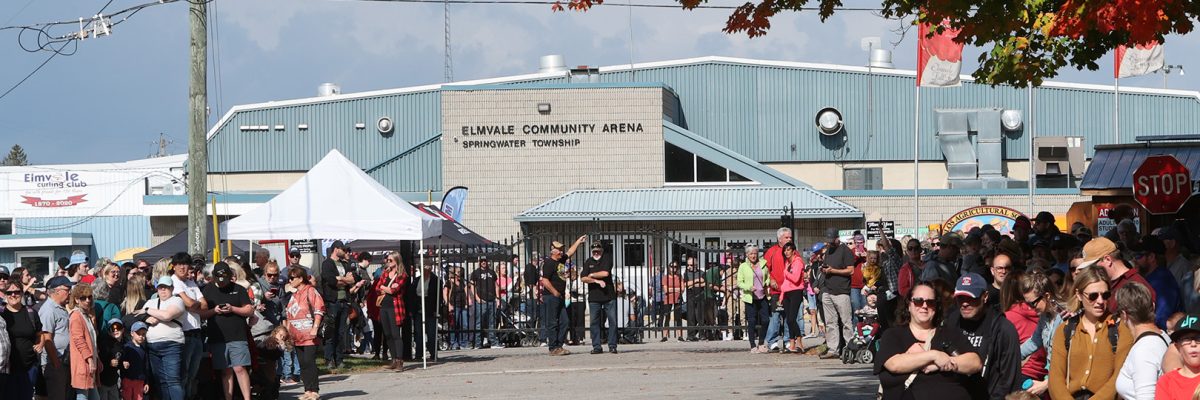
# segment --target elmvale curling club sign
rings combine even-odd
[[[84,190],[88,187],[88,183],[84,180],[78,172],[64,171],[27,173],[21,174],[21,178],[15,182],[17,186],[17,194],[21,200],[19,203],[28,205],[34,208],[51,208],[74,207],[89,200],[85,198],[88,194]]]
[[[582,142],[582,138],[548,138],[549,135],[560,136],[571,136],[597,134],[637,134],[644,133],[645,129],[642,123],[572,123],[566,124],[482,125],[461,126],[459,132],[462,138],[455,138],[455,143],[461,145],[463,149],[502,149],[531,147],[536,148],[551,148],[578,147]]]

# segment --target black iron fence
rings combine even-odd
[[[581,235],[587,235],[586,242],[579,246],[571,260],[575,273],[568,273],[568,343],[589,341],[588,285],[578,279],[579,268],[594,243],[599,243],[613,263],[613,276],[618,296],[616,302],[619,340],[626,343],[681,338],[696,340],[741,339],[745,321],[735,275],[749,243],[758,245],[761,252],[774,243],[774,238],[726,239],[715,237],[689,237],[677,233],[658,231],[596,231],[590,232],[537,232],[490,246],[431,246],[417,252],[425,264],[430,264],[443,283],[441,293],[425,297],[439,312],[440,348],[445,349],[486,346],[536,346],[545,341],[542,330],[544,318],[540,287],[541,259],[549,254],[554,240],[570,246]]]

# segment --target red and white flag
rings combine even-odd
[[[1161,43],[1152,43],[1145,45],[1136,45],[1131,48],[1123,45],[1117,47],[1115,55],[1115,68],[1114,73],[1116,78],[1122,78],[1145,75],[1162,69],[1165,61],[1163,47]]]
[[[952,87],[961,85],[959,76],[961,71],[962,61],[963,44],[955,43],[954,39],[958,34],[960,30],[951,28],[943,21],[944,28],[941,33],[929,36],[931,25],[923,23],[919,24],[917,81],[918,86],[927,87]]]

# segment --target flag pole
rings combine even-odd
[[[1120,144],[1120,134],[1119,115],[1120,111],[1119,106],[1119,78],[1118,74],[1115,74],[1114,81],[1114,140],[1113,144]]]
[[[913,170],[914,178],[913,191],[914,221],[913,225],[919,235],[920,221],[919,188],[919,166],[920,144],[920,113],[921,91],[920,81],[918,80],[916,88],[916,96],[914,114],[914,147]]]
[[[1035,144],[1034,117],[1034,100],[1033,85],[1031,84],[1027,87],[1028,97],[1028,123],[1027,123],[1029,146],[1028,162],[1029,166],[1028,179],[1028,201],[1030,216],[1036,213],[1034,200],[1036,184],[1035,169],[1035,158],[1034,154],[1036,150]]]

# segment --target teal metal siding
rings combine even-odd
[[[386,187],[396,192],[424,192],[430,190],[437,194],[436,199],[440,201],[440,194],[442,190],[442,170],[441,165],[442,149],[441,134],[434,136],[399,155],[394,159],[384,163],[377,167],[367,170],[368,175]]]
[[[700,64],[639,69],[635,77],[640,81],[662,82],[674,89],[682,104],[682,114],[689,130],[760,162],[797,162],[860,160],[912,160],[914,77],[890,75],[711,62]],[[1036,131],[1039,136],[1084,136],[1089,158],[1094,145],[1112,143],[1113,92],[1109,91],[1043,87],[1035,90]],[[1195,97],[1121,93],[1121,142],[1131,142],[1138,135],[1200,132],[1200,104]],[[960,88],[922,89],[921,159],[943,160],[936,136],[936,108],[999,108],[1022,110],[1029,127],[1026,90],[964,82]],[[846,121],[846,144],[821,139],[813,123],[816,111],[824,107],[838,107]],[[1006,135],[1005,159],[1027,158],[1028,137],[1023,130]],[[873,82],[874,135],[868,117],[868,82]],[[623,71],[602,73],[601,81],[625,81],[630,75]]]
[[[370,169],[440,132],[441,108],[440,91],[421,92],[273,107],[236,112],[216,133],[209,141],[209,172],[252,172],[307,171],[331,150],[336,148],[362,169]],[[395,126],[393,133],[387,137],[376,131],[376,120],[385,116],[391,118]],[[240,126],[267,125],[270,131],[241,131]],[[354,127],[355,123],[363,123],[367,128],[359,130]],[[298,130],[298,124],[308,124],[308,130]],[[275,125],[284,125],[284,131],[274,131]]]
[[[65,232],[91,234],[93,241],[93,257],[110,257],[120,250],[132,247],[149,247],[151,238],[150,224],[149,217],[143,216],[109,216],[85,218],[73,217],[51,218],[19,218],[14,221],[14,234],[61,233]]]
[[[689,221],[715,220],[777,219],[790,206],[794,206],[795,216],[800,219],[827,218],[862,218],[862,212],[852,206],[807,187],[771,187],[737,188],[720,187],[716,188],[675,188],[596,190],[578,190],[567,193],[525,211],[515,217],[518,222],[545,221],[612,221],[685,220]]]

